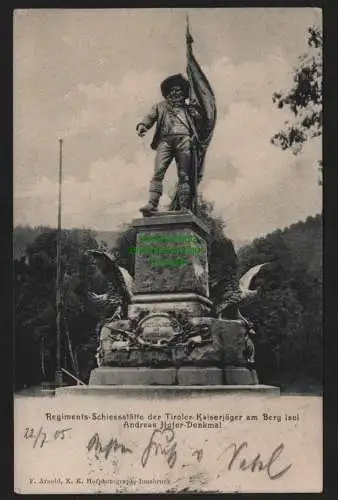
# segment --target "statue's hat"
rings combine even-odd
[[[189,94],[189,90],[190,86],[188,80],[181,74],[175,74],[168,77],[163,81],[162,82],[160,86],[163,97],[166,98],[171,89],[176,86],[180,86],[183,90],[185,98],[188,98]]]

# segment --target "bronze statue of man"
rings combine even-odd
[[[195,102],[187,102],[189,95],[189,81],[180,74],[175,74],[165,79],[160,86],[162,94],[165,100],[154,105],[151,110],[137,125],[136,129],[139,136],[143,137],[147,131],[156,123],[156,127],[153,140],[150,147],[156,151],[154,173],[150,183],[149,196],[149,202],[140,209],[144,216],[149,216],[158,210],[159,201],[163,191],[163,181],[167,170],[173,159],[176,161],[178,178],[178,197],[179,205],[182,210],[187,210],[191,208],[196,173],[194,169],[194,148],[198,139],[198,131],[203,121],[203,112],[200,106]]]

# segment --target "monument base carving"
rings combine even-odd
[[[98,367],[91,372],[89,387],[105,386],[183,387],[202,386],[259,386],[257,374],[254,368],[254,356],[248,355],[248,329],[244,321],[221,319],[210,316],[213,304],[209,297],[207,244],[209,236],[209,228],[192,213],[159,213],[146,219],[136,219],[133,223],[136,230],[135,271],[132,300],[128,307],[128,319],[113,321],[104,325],[101,330],[98,354]]]
[[[236,320],[226,320],[204,317],[190,317],[184,325],[179,316],[164,314],[151,314],[146,316],[133,326],[132,321],[118,321],[112,322],[105,327],[101,334],[101,367],[141,367],[158,368],[187,366],[202,367],[216,367],[221,369],[229,365],[246,367],[246,360],[243,354],[245,347],[245,328],[241,322]],[[119,337],[125,327],[127,341],[121,342]],[[128,343],[127,333],[133,341]]]

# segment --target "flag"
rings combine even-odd
[[[186,34],[187,56],[187,73],[190,86],[190,101],[197,104],[201,109],[203,117],[203,123],[197,132],[197,157],[198,161],[197,168],[197,179],[201,179],[203,173],[205,154],[212,138],[217,116],[216,101],[212,88],[207,78],[196,59],[193,53],[192,47],[193,39],[189,29],[188,18],[187,21]]]
[[[193,200],[193,206],[196,206],[197,185],[201,180],[203,175],[206,152],[212,138],[217,116],[216,101],[212,88],[207,78],[196,59],[193,53],[192,46],[193,40],[189,28],[188,20],[187,18],[186,37],[187,63],[186,70],[190,86],[189,100],[191,104],[196,104],[201,112],[202,118],[198,128],[193,127],[195,138],[193,146],[193,158],[192,173],[190,181]],[[178,185],[170,206],[170,210],[177,210],[179,206],[178,193]]]

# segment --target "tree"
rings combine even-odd
[[[290,148],[295,155],[302,151],[304,143],[310,139],[322,135],[322,52],[323,40],[322,31],[319,26],[313,25],[307,31],[309,49],[307,53],[299,57],[299,63],[298,67],[294,68],[293,80],[293,84],[290,89],[274,93],[272,99],[278,108],[289,107],[295,117],[293,123],[285,121],[285,128],[277,133],[272,137],[271,142],[285,150]]]
[[[310,383],[315,383],[317,387],[321,384],[322,350],[322,274],[321,270],[322,254],[322,229],[321,216],[309,217],[303,222],[298,222],[283,230],[278,230],[262,238],[257,239],[239,251],[239,267],[242,272],[257,263],[268,262],[275,262],[274,275],[269,277],[269,282],[263,284],[255,300],[241,311],[253,322],[256,330],[257,365],[260,378],[264,383],[276,384],[284,388],[294,384],[297,390],[310,391]]]
[[[32,243],[37,236],[42,233],[50,231],[51,229],[50,227],[44,226],[31,227],[27,225],[23,226],[24,225],[18,225],[13,228],[13,255],[15,259],[19,259],[23,255],[26,250],[27,246]]]
[[[23,384],[31,384],[38,383],[45,378],[53,379],[55,370],[56,326],[55,291],[56,273],[56,230],[50,229],[38,235],[35,239],[26,249],[28,264],[23,261],[15,261],[15,267],[14,285],[15,291],[15,314],[16,386],[21,388]],[[68,330],[74,351],[78,353],[81,377],[85,379],[89,376],[90,364],[94,362],[95,342],[95,326],[96,320],[85,311],[81,302],[68,286],[68,278],[75,274],[79,276],[81,280],[87,286],[97,285],[96,269],[91,262],[91,258],[85,253],[87,249],[97,248],[97,243],[93,233],[87,229],[62,230],[61,246],[62,252],[61,270],[63,278],[62,297],[62,311],[63,351],[67,352],[66,334]]]

